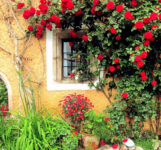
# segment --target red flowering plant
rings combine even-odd
[[[51,1],[45,0],[40,2],[40,4],[37,9],[30,7],[26,10],[24,10],[23,16],[29,23],[27,35],[32,34],[39,38],[41,38],[46,30],[51,30],[59,28],[69,30],[69,35],[73,40],[72,48],[77,52],[73,57],[78,57],[82,58],[87,62],[91,62],[87,65],[84,65],[84,61],[77,65],[77,69],[80,73],[79,78],[82,82],[84,78],[89,81],[89,86],[102,91],[111,105],[116,105],[111,103],[110,97],[111,93],[107,95],[106,92],[109,92],[114,88],[120,93],[115,96],[117,103],[120,103],[123,112],[122,115],[125,115],[131,119],[129,120],[136,119],[139,121],[146,121],[148,118],[155,119],[156,123],[156,134],[159,130],[160,110],[160,104],[161,80],[160,76],[161,72],[160,68],[161,64],[161,56],[160,58],[161,50],[160,46],[161,38],[161,8],[161,2],[157,0],[150,1],[132,0],[127,1],[119,0],[108,1],[92,0],[85,1],[71,0],[61,0],[60,6],[57,0]],[[83,35],[80,42],[75,42],[79,38],[79,32],[83,30],[87,33]],[[113,120],[113,124],[119,124],[118,130],[125,129],[120,127],[122,125],[116,118],[111,120]],[[145,72],[145,75],[140,76],[140,72]],[[107,85],[108,86],[107,91],[103,88]],[[98,79],[97,85],[94,79]],[[101,75],[103,71],[106,75]],[[133,129],[131,121],[131,130]],[[131,137],[134,132],[131,131]],[[75,75],[71,74],[71,78]],[[90,60],[94,57],[93,61]]]
[[[88,98],[83,95],[79,94],[80,95],[75,94],[71,94],[71,95],[66,96],[64,100],[61,100],[59,105],[62,106],[62,110],[64,115],[66,116],[64,117],[70,119],[71,123],[78,124],[79,124],[85,119],[84,115],[86,111],[87,113],[91,108],[95,107],[93,105]]]

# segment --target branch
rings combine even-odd
[[[10,55],[13,55],[13,52],[7,49],[0,45],[0,48],[4,51]]]

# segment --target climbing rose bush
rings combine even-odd
[[[37,38],[41,38],[46,30],[53,30],[62,29],[62,31],[66,29],[69,30],[69,36],[74,40],[70,44],[76,53],[73,58],[81,57],[81,62],[77,67],[75,71],[79,74],[78,81],[82,82],[85,80],[89,80],[89,86],[102,91],[107,90],[106,92],[111,92],[114,87],[119,92],[114,96],[123,114],[135,121],[131,125],[131,130],[137,129],[139,123],[147,120],[150,118],[156,121],[156,132],[159,131],[158,123],[160,119],[160,108],[161,78],[160,76],[161,72],[161,50],[160,46],[161,40],[161,1],[159,0],[148,1],[136,0],[131,0],[127,1],[123,0],[104,1],[96,0],[81,1],[75,0],[61,0],[61,4],[59,5],[57,0],[50,1],[46,0],[41,0],[38,8],[28,7],[23,13],[24,19],[28,21],[29,25],[27,31],[27,35],[34,34]],[[118,124],[120,130],[123,129],[119,121],[115,117],[115,122],[112,124]],[[110,97],[111,93],[109,93],[106,99],[110,101]],[[132,134],[137,132],[132,132],[130,136],[136,136]],[[83,31],[83,36],[78,34]],[[72,78],[75,74],[70,74]],[[104,72],[104,76],[100,75]],[[128,94],[121,95],[126,92]],[[117,104],[113,104],[113,108]],[[98,79],[96,83],[94,80]],[[80,42],[77,42],[79,38]],[[106,86],[109,88],[104,88]]]

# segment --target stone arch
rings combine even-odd
[[[0,73],[0,78],[4,83],[7,89],[8,95],[8,107],[10,111],[12,108],[12,93],[11,86],[6,76],[6,75],[1,72]]]

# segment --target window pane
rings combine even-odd
[[[72,68],[70,67],[64,67],[64,77],[68,77],[72,71]]]

